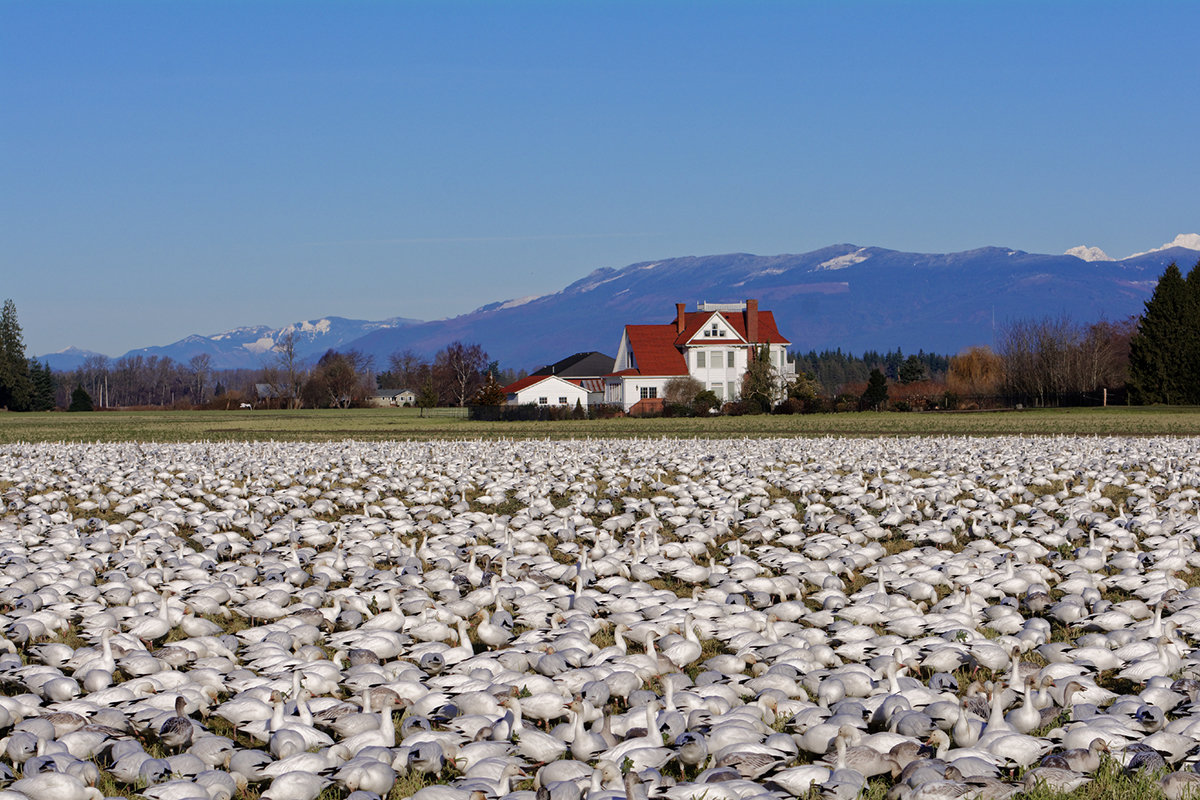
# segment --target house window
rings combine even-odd
[[[706,368],[706,355],[704,351],[699,351],[695,353],[695,363],[697,368]]]
[[[711,389],[718,400],[724,400],[724,391],[723,387],[721,383],[714,383],[711,385]]]
[[[640,399],[652,399],[657,398],[657,387],[648,387],[644,386],[640,388]]]
[[[558,399],[558,404],[561,405],[566,405],[569,399],[565,396],[560,396]]]
[[[714,322],[706,335],[713,337],[719,337],[721,334],[721,330],[719,326]]]
[[[541,405],[547,405],[548,403],[548,398],[544,396],[538,398],[538,404]]]
[[[731,399],[735,397],[735,382],[731,381],[728,384],[728,397]]]

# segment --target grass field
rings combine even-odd
[[[485,423],[450,417],[421,418],[416,409],[384,409],[273,411],[176,411],[69,413],[0,413],[0,443],[71,441],[148,441],[171,442],[208,440],[281,441],[551,438],[711,437],[716,438],[809,436],[1066,435],[1200,435],[1200,408],[1150,408],[1064,409],[960,413],[865,413],[699,418],[581,420],[556,422]]]

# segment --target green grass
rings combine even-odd
[[[153,441],[157,442],[224,441],[435,440],[439,439],[695,437],[708,438],[796,436],[1021,435],[1200,435],[1200,407],[1120,408],[1116,407],[963,413],[864,413],[696,418],[576,420],[556,422],[475,422],[453,417],[421,417],[416,409],[379,409],[271,411],[155,411],[74,413],[0,413],[0,443],[37,442]]]

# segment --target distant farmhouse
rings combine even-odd
[[[412,390],[385,389],[372,392],[368,397],[368,402],[373,406],[383,407],[396,406],[411,406],[416,404],[416,394]]]
[[[667,324],[626,325],[614,360],[595,352],[575,354],[505,387],[508,404],[575,405],[577,401],[585,407],[599,403],[619,405],[629,413],[660,410],[666,386],[673,378],[692,376],[721,401],[737,400],[748,365],[766,344],[768,357],[783,383],[795,376],[795,366],[786,359],[789,342],[778,330],[772,311],[760,311],[754,298],[744,302],[731,304],[699,303],[696,311],[688,312],[684,303],[676,304],[675,319]]]

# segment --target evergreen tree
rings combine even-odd
[[[481,406],[499,406],[505,403],[507,396],[502,387],[496,379],[497,372],[493,372],[489,366],[485,382],[475,396],[474,403]]]
[[[0,407],[18,411],[29,410],[32,392],[28,363],[25,358],[22,332],[18,321],[15,303],[10,299],[6,299],[0,317]]]
[[[1177,265],[1172,262],[1165,270],[1145,308],[1138,330],[1130,342],[1130,391],[1133,402],[1145,404],[1157,403],[1176,404],[1186,402],[1195,395],[1193,378],[1188,368],[1196,357],[1197,347],[1196,314],[1197,304]]]
[[[93,410],[92,399],[80,383],[72,393],[70,404],[68,408],[68,412],[89,412]]]
[[[30,408],[35,411],[46,411],[55,409],[56,386],[54,378],[48,363],[39,364],[36,360],[30,360],[28,368],[32,388]]]
[[[919,355],[914,354],[908,356],[905,360],[900,363],[898,370],[898,377],[900,382],[906,384],[916,382],[924,379],[926,371],[926,365],[924,359]]]
[[[865,409],[878,410],[887,402],[888,393],[885,375],[877,368],[871,370],[866,388],[860,399],[861,405]]]
[[[419,408],[432,408],[438,405],[438,396],[436,388],[431,377],[427,377],[420,390],[417,396],[416,403]]]

